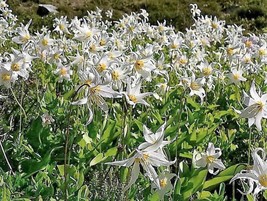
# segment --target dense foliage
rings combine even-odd
[[[96,0],[92,1],[86,0],[77,0],[73,1],[65,0],[8,0],[10,6],[18,17],[20,21],[28,21],[29,19],[33,19],[32,27],[40,28],[44,25],[52,24],[53,17],[48,16],[43,18],[37,15],[36,11],[39,3],[51,4],[57,6],[59,12],[57,16],[63,15],[72,18],[75,16],[81,17],[87,14],[87,10],[96,10],[97,7],[104,11],[113,9],[113,13],[112,20],[118,20],[126,13],[137,12],[141,9],[145,9],[149,14],[149,23],[156,25],[158,20],[160,22],[166,21],[168,25],[173,25],[177,30],[182,31],[191,26],[193,23],[190,12],[190,4],[198,4],[204,15],[211,15],[216,16],[221,20],[225,20],[227,24],[234,24],[241,25],[248,31],[250,31],[262,33],[267,28],[267,1],[261,0],[140,0],[136,1],[126,0]]]
[[[76,17],[70,20],[63,16],[53,19],[52,31],[46,27],[36,30],[31,28],[31,20],[25,23],[18,23],[17,19],[4,0],[0,0],[1,17],[0,30],[1,51],[0,64],[0,147],[1,151],[0,200],[7,200],[204,200],[233,200],[266,198],[267,180],[266,139],[267,97],[266,90],[267,36],[254,34],[244,35],[242,27],[235,25],[228,25],[214,17],[203,15],[195,4],[190,7],[194,24],[183,33],[176,31],[174,27],[159,22],[155,25],[150,25],[148,13],[144,10],[126,15],[117,21],[110,20],[113,15],[112,11],[92,10],[81,18]],[[238,190],[246,193],[241,195]]]

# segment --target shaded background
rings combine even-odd
[[[157,21],[163,22],[166,19],[167,24],[171,24],[176,27],[176,30],[183,31],[193,23],[190,14],[190,3],[197,3],[203,14],[218,16],[217,17],[221,20],[226,20],[226,24],[235,24],[242,25],[247,31],[261,33],[267,31],[267,0],[6,0],[15,14],[18,15],[20,21],[28,21],[29,19],[33,19],[33,25],[35,28],[39,28],[43,25],[51,26],[54,16],[39,17],[36,13],[39,3],[47,4],[51,4],[57,7],[59,12],[57,15],[66,15],[70,18],[76,16],[80,17],[87,14],[87,10],[94,10],[98,7],[105,11],[113,8],[114,13],[113,20],[117,20],[125,13],[135,12],[141,9],[146,9],[150,16],[150,24],[157,24]]]

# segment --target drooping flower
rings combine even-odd
[[[155,193],[156,191],[159,195],[160,200],[164,200],[164,196],[170,194],[172,189],[173,189],[173,186],[171,182],[171,179],[175,177],[176,175],[172,173],[166,172],[162,172],[164,173],[159,174],[159,181],[160,187],[159,189],[156,185],[152,186],[152,187],[156,188]]]
[[[169,166],[176,162],[174,161],[167,161],[166,156],[161,154],[162,153],[150,152],[136,150],[136,154],[132,157],[128,159],[121,161],[109,162],[105,164],[112,165],[114,165],[128,167],[133,166],[132,168],[130,181],[124,190],[127,190],[131,185],[135,183],[137,179],[140,172],[140,164],[144,170],[149,178],[159,189],[161,188],[160,183],[160,181],[157,173],[154,167],[167,166]]]
[[[219,148],[215,148],[213,143],[210,142],[206,151],[207,152],[201,153],[195,153],[193,157],[194,162],[197,167],[207,167],[210,174],[216,174],[221,170],[225,169],[225,167],[221,160],[222,159],[218,159],[221,155],[221,149]],[[213,170],[218,169],[215,171]]]
[[[166,126],[166,122],[154,133],[144,125],[143,126],[143,131],[144,139],[147,141],[139,145],[138,149],[140,150],[147,151],[153,151],[160,152],[162,155],[163,153],[163,152],[162,148],[166,145],[172,142],[170,141],[165,141],[163,140],[164,136],[164,130]]]
[[[250,91],[251,99],[244,91],[244,96],[243,101],[246,106],[247,106],[244,110],[240,111],[240,116],[244,118],[248,118],[248,123],[250,128],[254,123],[256,125],[257,129],[261,131],[262,129],[261,122],[262,118],[267,118],[267,107],[266,103],[267,99],[267,94],[264,94],[260,97],[258,93],[256,92],[256,88],[254,82],[253,82],[251,86]]]
[[[257,148],[252,152],[253,164],[252,169],[240,171],[242,172],[237,174],[231,179],[230,183],[236,180],[236,179],[240,179],[243,180],[241,181],[248,180],[248,182],[249,188],[247,192],[241,194],[249,194],[253,192],[253,195],[256,197],[259,192],[267,189],[267,167],[266,152],[261,148]],[[262,158],[258,153],[258,152],[262,152]]]
[[[140,93],[141,85],[141,81],[137,82],[133,87],[128,79],[127,85],[127,89],[126,92],[121,92],[125,95],[127,103],[134,106],[138,103],[148,106],[150,105],[144,100],[145,97],[154,94],[151,92]]]

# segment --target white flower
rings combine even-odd
[[[238,84],[242,81],[246,81],[247,79],[242,76],[243,72],[243,70],[241,69],[232,68],[231,70],[231,74],[230,72],[227,76],[230,80],[229,84],[230,83]]]
[[[128,79],[127,87],[127,91],[125,92],[121,92],[125,95],[127,103],[134,106],[138,103],[148,106],[150,105],[144,100],[145,97],[153,94],[152,92],[140,93],[141,83],[141,81],[140,80],[135,86],[131,86],[131,85]]]
[[[250,128],[254,123],[256,125],[257,129],[261,131],[262,130],[261,123],[261,119],[263,118],[267,118],[267,108],[266,104],[267,98],[267,94],[265,94],[260,97],[258,93],[256,91],[254,82],[253,82],[250,89],[250,94],[252,98],[250,98],[244,91],[244,103],[247,107],[243,110],[241,111],[240,116],[244,118],[248,118],[248,123]]]
[[[54,72],[54,73],[59,75],[59,82],[61,82],[64,80],[62,79],[70,80],[70,76],[74,73],[73,72],[70,68],[69,66],[65,66],[60,63],[59,64],[57,68]]]
[[[137,150],[136,154],[132,157],[128,159],[121,161],[109,162],[105,164],[114,165],[128,167],[133,166],[132,169],[131,176],[130,180],[128,184],[125,188],[124,190],[127,190],[133,184],[134,184],[137,179],[140,172],[140,164],[144,170],[151,181],[160,189],[161,187],[159,178],[154,167],[167,166],[169,166],[176,162],[174,161],[167,161],[166,156],[159,153],[153,152],[148,152]]]
[[[173,186],[170,180],[177,175],[168,172],[164,172],[160,174],[158,178],[159,178],[160,188],[158,188],[156,187],[158,186],[153,186],[151,187],[156,188],[158,189],[155,191],[159,194],[160,200],[164,200],[164,196],[168,193],[170,194],[170,192],[173,188]]]
[[[267,189],[267,166],[266,155],[265,151],[261,148],[256,148],[252,153],[252,155],[254,163],[252,169],[248,170],[243,170],[242,172],[235,175],[230,182],[230,183],[237,179],[245,180],[245,179],[249,180],[249,190],[246,192],[244,193],[240,192],[243,194],[247,194],[252,193],[253,189],[254,189],[254,191],[253,193],[256,199],[256,196],[260,191],[265,190]],[[258,153],[260,150],[262,153],[262,158]],[[255,190],[254,187],[255,187],[254,183],[256,186]]]
[[[216,174],[221,170],[225,169],[225,167],[221,160],[222,159],[218,159],[221,155],[221,149],[219,148],[215,148],[213,143],[209,143],[208,146],[208,147],[205,153],[195,153],[195,155],[193,157],[194,162],[197,167],[207,167],[209,172],[210,173],[215,175]],[[215,167],[217,170],[214,172]]]
[[[164,130],[166,125],[166,121],[155,133],[155,134],[149,129],[144,125],[143,126],[143,131],[144,139],[147,141],[139,145],[138,149],[145,151],[149,151],[147,152],[154,151],[159,152],[163,154],[162,148],[166,145],[172,142],[170,141],[163,141],[164,135]]]

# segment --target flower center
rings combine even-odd
[[[259,182],[263,187],[267,187],[267,174],[263,174],[265,175],[260,175],[259,178]]]
[[[43,46],[47,46],[48,44],[48,40],[47,39],[43,39],[42,42],[41,42]]]
[[[212,22],[211,25],[213,29],[217,29],[218,28],[218,24],[214,22]]]
[[[144,161],[148,160],[149,156],[148,154],[143,154],[143,157]]]
[[[206,161],[206,162],[210,164],[211,163],[213,163],[215,159],[214,156],[207,156]]]
[[[184,65],[185,64],[186,64],[188,60],[185,58],[181,58],[179,61],[179,63]]]
[[[257,107],[259,111],[262,111],[264,106],[266,105],[261,101],[259,101],[255,104],[257,104]]]
[[[105,70],[106,70],[107,67],[106,64],[102,63],[98,65],[97,70],[97,71],[101,73],[102,72]]]
[[[260,48],[259,51],[259,55],[261,56],[265,56],[266,54],[266,49]]]
[[[59,24],[59,29],[63,31],[65,29],[65,25],[63,24]]]
[[[212,74],[212,68],[209,66],[205,67],[204,67],[202,71],[203,71],[204,76],[208,76]]]
[[[20,69],[20,65],[18,63],[14,63],[11,65],[11,69],[14,71],[19,71]]]
[[[112,75],[112,79],[115,80],[119,80],[119,75],[118,71],[115,71],[115,70],[110,74]]]
[[[2,76],[2,80],[5,81],[9,81],[11,78],[10,74],[6,73],[3,73]]]
[[[28,41],[30,38],[30,36],[31,35],[27,34],[23,36],[21,40],[23,43],[29,42]]]
[[[250,47],[252,46],[252,41],[248,40],[245,42],[245,46],[249,48]]]
[[[238,73],[234,73],[236,74],[233,74],[233,79],[235,80],[239,80],[240,79],[240,75]]]
[[[56,53],[54,55],[54,59],[57,60],[60,58],[60,54]]]
[[[128,95],[130,100],[135,103],[137,102],[137,97],[134,95]]]
[[[134,65],[135,69],[138,70],[142,70],[142,69],[144,66],[144,61],[140,60],[137,60],[135,64]]]
[[[91,37],[92,33],[91,31],[87,31],[86,34],[86,38],[87,38]]]
[[[200,85],[196,82],[191,82],[190,87],[192,90],[199,90],[200,89]]]
[[[60,70],[60,75],[64,76],[67,75],[67,69],[64,67],[63,66]]]
[[[100,46],[104,46],[106,43],[107,42],[103,39],[101,39],[99,43]]]
[[[160,187],[163,188],[167,185],[167,178],[162,178],[164,179],[160,179]]]
[[[227,54],[231,56],[232,55],[234,54],[234,49],[232,48],[228,48],[227,50]]]
[[[92,87],[90,90],[91,93],[94,94],[100,91],[100,87],[98,86],[94,86],[96,87]]]

